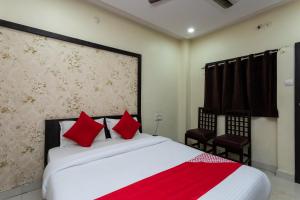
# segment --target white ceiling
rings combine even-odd
[[[232,7],[228,9],[224,9],[211,0],[164,0],[160,3],[154,5],[150,5],[147,0],[88,0],[96,4],[110,10],[118,14],[129,18],[137,22],[157,30],[178,38],[190,38],[197,37],[229,25],[239,22],[276,6],[289,2],[291,0],[240,0]],[[187,28],[192,26],[197,30],[192,34],[187,34]]]

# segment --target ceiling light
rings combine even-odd
[[[191,34],[195,32],[195,28],[191,27],[187,29],[187,32]]]

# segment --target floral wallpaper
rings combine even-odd
[[[137,113],[137,69],[138,63],[137,58],[114,53],[52,39],[6,28],[0,26],[0,181],[0,192],[8,190],[32,181],[41,180],[43,171],[44,129],[44,119],[77,117],[82,110],[93,116],[122,114],[126,108],[130,113]]]

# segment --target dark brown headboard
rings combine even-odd
[[[79,118],[71,118],[67,119],[59,119],[45,120],[45,145],[44,158],[44,162],[45,166],[47,165],[48,153],[49,150],[55,147],[59,147],[60,145],[60,126],[59,122],[62,121],[68,121],[73,120],[75,121]],[[119,119],[123,116],[117,115],[113,115],[115,116],[105,116],[93,117],[93,119],[106,118]],[[106,120],[104,121],[105,125],[105,132],[106,138],[110,138],[111,137],[108,129],[106,125]],[[137,115],[132,115],[132,117],[137,117],[138,120],[141,124],[141,116]],[[142,127],[140,127],[140,131],[142,132]]]

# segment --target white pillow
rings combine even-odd
[[[69,145],[73,145],[76,144],[75,142],[67,138],[63,137],[64,134],[74,125],[76,121],[61,121],[59,122],[61,130],[60,131],[60,147],[64,147]],[[104,127],[99,134],[96,137],[94,141],[102,141],[106,140],[106,137]],[[104,125],[104,118],[99,118],[101,119],[94,120],[97,122],[103,125]]]
[[[109,131],[112,139],[121,138],[120,134],[119,134],[115,131],[113,129],[114,125],[115,127],[116,125],[119,121],[121,119],[116,119],[106,118],[106,124]],[[138,121],[136,117],[132,117],[137,121]],[[137,134],[140,134],[140,132],[138,129]]]

